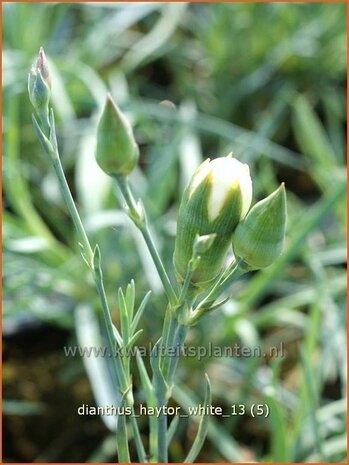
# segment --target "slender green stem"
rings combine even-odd
[[[167,295],[172,305],[176,304],[178,299],[176,294],[169,279],[161,259],[158,253],[147,225],[145,221],[145,226],[141,231],[150,253],[152,256],[153,260],[163,284]]]
[[[113,326],[110,314],[109,306],[106,297],[103,281],[101,274],[98,269],[94,274],[95,283],[102,306],[104,320],[105,326],[107,333],[107,339],[109,352],[111,353],[114,361],[116,375],[119,381],[119,385],[123,392],[123,394],[127,391],[128,387],[128,383],[123,365],[119,355],[115,353],[115,346],[114,348],[115,339],[113,331]]]
[[[189,262],[187,271],[180,293],[179,301],[182,303],[184,301],[191,283],[191,279],[193,275],[194,269],[194,262],[192,258]]]
[[[168,454],[167,433],[168,423],[167,419],[167,415],[161,412],[158,418],[158,462],[161,463],[168,463]],[[167,404],[167,397],[158,398],[158,408],[164,408]]]
[[[169,305],[166,311],[165,317],[162,334],[162,347],[164,352],[162,355],[161,363],[160,367],[166,380],[166,373],[168,366],[169,361],[168,352],[168,348],[171,347],[172,342],[174,334],[176,329],[177,323],[177,317],[175,312],[173,308]]]
[[[139,352],[137,352],[136,357],[137,364],[143,389],[144,389],[145,394],[148,407],[156,408],[156,401],[153,384],[152,384],[142,358]],[[150,459],[151,462],[157,460],[158,453],[157,450],[157,434],[158,428],[156,415],[149,415],[149,437]]]
[[[124,415],[120,415],[118,418],[117,432],[116,437],[119,463],[130,463],[130,458],[129,451],[127,434],[126,419]]]
[[[171,317],[168,329],[167,336],[166,334],[167,339],[163,346],[165,352],[161,361],[161,367],[165,380],[168,381],[169,370],[171,363],[171,359],[176,355],[174,354],[169,355],[169,349],[173,350],[173,344],[176,332],[178,325],[178,320],[175,315],[171,315]]]
[[[73,199],[67,182],[64,173],[59,156],[57,151],[57,156],[52,162],[61,190],[63,196],[65,201],[71,217],[73,221],[79,237],[79,240],[83,245],[86,256],[86,260],[90,267],[93,268],[93,252],[81,220]]]
[[[164,352],[160,364],[161,370],[164,380],[168,387],[166,394],[160,391],[157,396],[157,404],[159,408],[166,406],[171,392],[174,375],[177,365],[180,353],[179,350],[183,343],[188,328],[178,322],[178,316],[174,309],[169,306],[167,310],[164,322],[162,337],[162,345]],[[158,418],[157,439],[158,437],[158,462],[168,462],[168,451],[167,430],[168,422],[167,416],[162,411]],[[170,355],[167,349],[176,349],[174,353]]]
[[[175,355],[170,358],[170,362],[167,373],[166,373],[168,385],[172,386],[174,381],[174,377],[178,363],[181,349],[183,345],[188,331],[188,325],[179,324],[174,335],[173,346],[175,349]]]
[[[153,240],[145,216],[144,211],[140,211],[140,206],[138,206],[135,200],[126,177],[122,176],[114,176],[114,177],[127,205],[129,215],[142,234],[157,270],[167,295],[172,305],[176,304],[178,300],[175,292]]]
[[[130,420],[134,438],[135,443],[137,451],[138,458],[140,462],[145,463],[147,462],[146,454],[142,441],[138,427],[137,420],[136,420],[134,408],[132,406],[132,414]]]

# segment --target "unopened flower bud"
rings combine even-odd
[[[50,90],[51,88],[51,78],[49,70],[46,56],[43,47],[40,47],[39,52],[36,63],[36,67],[40,72],[42,76],[42,77],[49,88]]]
[[[278,257],[282,251],[284,243],[286,224],[286,194],[283,182],[280,187],[270,195],[253,206],[243,221],[237,227],[233,236],[233,248],[235,256],[243,259],[251,269],[258,269],[266,267],[272,264]]]
[[[174,257],[174,263],[179,280],[184,279],[189,262],[192,256],[194,242],[197,235],[201,236],[215,234],[212,245],[201,255],[200,262],[193,275],[192,281],[198,285],[203,285],[216,277],[221,270],[234,230],[239,222],[246,214],[250,206],[252,197],[252,185],[248,166],[233,158],[231,154],[211,161],[209,159],[202,163],[194,174],[184,193],[179,210]]]
[[[51,91],[51,79],[49,71],[45,54],[43,49],[41,46],[36,62],[32,66],[28,76],[28,87],[29,97],[31,102],[37,113],[47,112],[48,104],[50,99]]]
[[[126,176],[133,170],[138,161],[139,155],[139,150],[134,138],[133,132],[131,126],[128,121],[117,106],[109,94],[98,126],[97,139],[96,158],[97,162],[103,171],[109,175],[121,175]]]

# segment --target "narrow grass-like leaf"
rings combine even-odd
[[[301,353],[301,359],[304,375],[308,409],[308,413],[311,423],[314,444],[314,448],[319,455],[321,462],[326,462],[327,460],[324,453],[323,446],[321,438],[320,430],[320,426],[318,420],[316,416],[317,404],[318,395],[317,395],[314,383],[314,371],[311,366],[311,362],[303,350]]]
[[[132,279],[130,283],[128,285],[126,289],[125,299],[128,312],[129,321],[132,322],[133,318],[134,309],[135,303],[135,283],[133,279]]]
[[[128,342],[127,347],[127,349],[129,349],[133,347],[141,334],[142,334],[143,330],[144,329],[141,329],[136,332],[136,333],[132,335]]]
[[[301,148],[308,157],[313,161],[312,168],[316,167],[333,170],[331,169],[337,165],[337,158],[332,148],[331,144],[319,119],[305,96],[299,95],[294,102],[294,128],[295,136],[298,141]],[[326,173],[328,177],[331,171]]]
[[[228,462],[244,462],[245,460],[243,453],[239,445],[235,440],[225,429],[223,425],[221,425],[212,418],[209,421],[208,437],[214,446]],[[176,384],[173,389],[173,395],[178,404],[187,410],[189,406],[197,405],[199,401],[191,390],[185,386]],[[193,417],[194,421],[200,421],[194,417]]]
[[[271,428],[271,432],[270,436],[271,440],[271,455],[273,463],[285,463],[290,461],[288,439],[288,433],[285,420],[284,415],[278,400],[276,399],[275,392],[273,387],[268,387],[266,395],[266,401],[270,409],[270,414],[268,418]]]
[[[193,463],[200,452],[205,440],[208,431],[209,423],[209,416],[204,413],[201,417],[196,437],[188,454],[183,463]],[[211,405],[212,400],[210,382],[207,374],[205,374],[206,381],[206,385],[204,401],[203,405]]]
[[[91,356],[82,358],[84,363],[97,405],[105,407],[107,405],[121,406],[122,400],[122,396],[120,392],[120,385],[115,386],[117,379],[112,380],[109,371],[106,358],[95,356],[91,351]],[[103,344],[98,323],[93,311],[89,307],[81,306],[75,310],[76,327],[76,331],[79,344],[82,347],[101,347]],[[102,415],[102,420],[111,431],[115,431],[117,424],[117,416]]]
[[[151,295],[151,291],[148,291],[148,292],[143,299],[136,313],[131,325],[131,332],[130,330],[131,335],[133,335],[137,329],[138,325],[139,322],[142,316],[148,302]]]
[[[118,291],[118,301],[120,316],[121,328],[121,332],[123,340],[125,346],[127,346],[129,342],[130,330],[129,318],[128,311],[125,299],[123,292],[121,288],[119,288]]]

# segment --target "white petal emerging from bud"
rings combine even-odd
[[[252,198],[252,182],[250,177],[248,165],[243,164],[234,158],[229,157],[218,158],[209,163],[209,173],[211,180],[211,190],[208,205],[208,216],[210,221],[214,221],[219,215],[224,205],[232,190],[240,189],[242,197],[241,214],[241,218],[244,218],[251,204]]]

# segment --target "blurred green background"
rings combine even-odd
[[[130,180],[148,210],[156,240],[167,266],[171,267],[177,206],[184,186],[201,159],[225,155],[230,151],[251,166],[255,201],[270,193],[283,180],[287,185],[289,213],[287,243],[283,256],[269,269],[244,277],[232,289],[233,300],[190,331],[188,345],[261,346],[263,350],[283,342],[284,358],[228,358],[182,359],[173,402],[184,407],[202,401],[204,371],[211,376],[215,405],[228,409],[233,404],[268,403],[272,411],[268,418],[235,417],[213,420],[199,461],[334,462],[346,461],[346,311],[345,243],[346,55],[346,5],[318,3],[231,4],[139,3],[3,3],[3,300],[3,368],[4,462],[69,462],[114,461],[116,456],[114,433],[99,417],[79,417],[75,410],[83,403],[95,405],[93,389],[98,402],[108,404],[110,381],[101,367],[80,358],[65,358],[63,346],[90,343],[98,325],[98,299],[78,250],[73,229],[55,179],[31,126],[31,109],[26,90],[27,73],[41,44],[49,56],[60,150],[66,175],[92,242],[101,244],[103,268],[114,321],[118,322],[116,290],[134,277],[139,301],[149,288],[154,292],[143,319],[143,344],[159,338],[165,302],[158,278],[138,233],[121,211],[115,189],[94,162],[95,127],[108,90],[133,123],[142,161]],[[181,420],[170,450],[170,461],[182,461],[196,433],[195,419]],[[135,401],[144,401],[135,369]],[[146,441],[148,424],[143,417],[140,427]]]

